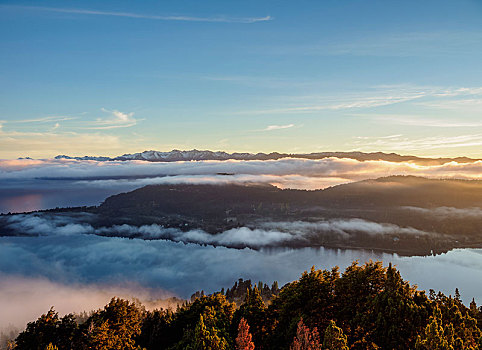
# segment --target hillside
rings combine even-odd
[[[374,249],[406,255],[423,255],[446,251],[453,248],[482,247],[482,181],[452,180],[438,180],[407,176],[394,176],[373,180],[368,180],[314,191],[283,189],[263,184],[241,185],[150,185],[130,192],[108,197],[99,207],[85,208],[59,209],[31,215],[36,215],[62,230],[59,221],[89,226],[81,232],[112,236],[149,239],[165,239],[193,243],[219,245],[235,248],[290,247],[317,247]],[[15,217],[1,216],[0,221],[0,235],[34,235],[38,230],[11,223]]]

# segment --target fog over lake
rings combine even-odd
[[[174,295],[187,298],[198,289],[209,293],[230,287],[239,278],[250,279],[254,282],[261,281],[270,284],[276,279],[281,285],[296,279],[313,265],[317,268],[330,269],[336,265],[342,270],[354,261],[382,260],[386,266],[390,261],[399,268],[404,278],[426,290],[431,288],[453,295],[455,288],[459,288],[464,302],[468,304],[473,297],[478,303],[482,302],[482,250],[471,249],[454,250],[442,255],[422,257],[400,257],[396,255],[356,250],[333,250],[321,248],[256,250],[206,246],[165,241],[152,241],[79,234],[81,235],[28,237],[0,237],[0,284],[0,307],[3,311],[0,327],[4,327],[11,323],[21,326],[26,321],[34,319],[54,305],[60,313],[77,312],[102,306],[113,294],[128,297],[136,296],[143,300],[150,300]]]

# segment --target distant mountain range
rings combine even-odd
[[[276,160],[284,158],[321,159],[332,157],[355,159],[359,161],[380,160],[394,162],[411,162],[419,164],[442,164],[453,161],[460,162],[474,162],[481,159],[473,159],[465,157],[447,158],[425,158],[414,156],[401,155],[394,153],[373,152],[369,153],[360,152],[356,151],[352,152],[326,152],[291,154],[274,152],[270,153],[229,153],[221,151],[214,152],[207,150],[200,151],[195,149],[186,151],[176,150],[165,152],[151,150],[138,153],[126,154],[116,157],[94,156],[73,157],[66,155],[58,155],[54,159],[68,159],[85,160],[108,161],[117,161],[140,160],[154,162],[198,161],[209,160],[216,160],[220,161],[231,160]]]

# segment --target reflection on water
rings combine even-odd
[[[35,181],[27,180],[10,180],[0,184],[0,213],[17,213],[63,207],[89,206],[98,205],[109,196],[123,192],[134,190],[138,186],[130,182],[120,182],[114,187],[100,187],[87,181],[82,182],[71,180],[57,180],[35,179]]]
[[[38,210],[45,207],[43,203],[43,196],[40,194],[17,194],[11,197],[7,197],[0,199],[0,213],[17,212],[26,212]]]

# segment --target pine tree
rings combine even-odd
[[[91,325],[91,331],[89,335],[89,341],[94,348],[99,350],[103,349],[110,350],[125,350],[137,348],[134,338],[140,334],[141,330],[141,311],[136,304],[119,298],[112,298],[109,304],[102,310],[93,315],[87,322]]]
[[[255,343],[259,345],[266,336],[265,331],[266,311],[266,307],[263,301],[259,291],[256,286],[252,289],[248,288],[244,302],[236,312],[235,319],[234,328],[241,318],[243,318],[249,323],[252,335]],[[232,329],[233,335],[234,336],[235,329]]]
[[[442,324],[442,316],[441,311],[437,306],[434,310],[434,314],[430,318],[429,324],[426,326],[423,336],[418,335],[415,347],[418,350],[453,350],[453,328],[451,325],[445,328],[445,333]]]
[[[316,327],[312,330],[305,326],[301,318],[298,323],[296,335],[291,346],[290,345],[290,350],[322,350],[322,346],[321,346],[319,334]]]
[[[252,336],[249,332],[249,326],[247,322],[244,318],[241,318],[238,328],[238,335],[236,339],[236,350],[253,350],[255,349],[255,345],[252,341]]]
[[[224,350],[228,349],[228,343],[224,338],[219,336],[217,330],[212,326],[205,326],[203,315],[200,315],[199,321],[197,324],[193,335],[189,337],[191,341],[182,348],[189,350]]]
[[[347,342],[347,338],[344,334],[342,329],[336,326],[335,322],[332,319],[325,332],[323,343],[323,348],[327,350],[348,350]]]

